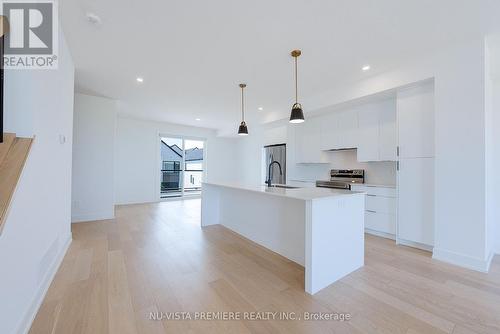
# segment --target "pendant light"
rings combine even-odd
[[[249,135],[248,134],[248,129],[245,121],[244,112],[244,89],[246,86],[246,84],[242,83],[238,85],[241,89],[241,106],[242,116],[242,120],[239,126],[238,133],[238,135],[243,136]]]
[[[295,69],[295,102],[292,107],[289,123],[301,123],[305,121],[302,106],[298,101],[298,76],[297,63],[297,59],[301,54],[301,50],[294,50],[291,52],[291,56],[294,57]]]

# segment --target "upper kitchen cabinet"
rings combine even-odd
[[[358,113],[351,111],[346,111],[338,113],[338,132],[340,136],[340,145],[342,149],[354,148],[358,147]]]
[[[399,133],[399,149],[400,158],[423,158],[434,157],[434,92],[433,85],[428,84],[411,88],[400,91],[397,96],[397,114]]]
[[[341,146],[340,141],[338,122],[338,115],[335,113],[330,113],[319,117],[323,120],[320,124],[320,142],[321,150],[327,150],[340,149]]]
[[[270,129],[266,129],[265,128],[263,137],[264,141],[263,144],[266,145],[273,145],[286,143],[287,139],[287,127],[288,126],[284,125],[283,126],[268,128]]]
[[[296,163],[328,163],[328,158],[325,152],[329,150],[352,149],[357,148],[358,161],[362,162],[383,161],[396,161],[397,138],[396,119],[396,103],[394,98],[341,111],[333,112],[319,116],[309,118],[302,124],[292,125],[294,136]]]
[[[345,149],[356,148],[358,145],[358,116],[356,112],[352,110],[348,110],[350,111],[336,112],[320,117],[322,121],[320,125],[321,131],[321,150],[327,150]]]
[[[327,161],[325,154],[321,149],[321,123],[323,122],[322,117],[314,117],[312,118],[308,118],[304,123],[289,125],[294,128],[295,146],[295,159],[296,163],[326,163]]]
[[[396,112],[395,103],[394,99],[389,99],[358,111],[358,126],[357,159],[361,162],[386,161],[396,161],[397,141]]]
[[[397,161],[397,131],[396,112],[394,108],[389,108],[380,111],[379,117],[379,159],[382,161]],[[393,101],[393,105],[395,108],[395,101]]]
[[[368,109],[366,110],[361,110],[358,112],[359,122],[357,160],[361,162],[378,161],[379,159],[379,116],[377,111]]]

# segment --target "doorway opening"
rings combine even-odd
[[[160,175],[160,198],[163,199],[188,196],[195,196],[201,194],[201,184],[203,180],[204,168],[204,153],[205,141],[197,139],[190,139],[179,137],[166,137],[160,136],[160,154],[161,158]]]

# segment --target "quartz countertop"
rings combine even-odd
[[[217,186],[261,193],[264,194],[279,196],[302,200],[312,200],[322,198],[345,196],[351,196],[360,194],[364,194],[364,192],[359,192],[347,190],[339,189],[308,187],[291,189],[275,187],[268,187],[265,185],[256,185],[235,183],[203,182],[203,185]]]
[[[391,188],[395,189],[396,187],[396,185],[381,184],[365,183],[361,183],[357,184],[353,184],[353,186],[359,186],[372,187],[387,188]]]

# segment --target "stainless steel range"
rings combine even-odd
[[[355,184],[364,183],[364,170],[359,169],[353,170],[343,170],[333,169],[330,173],[330,181],[324,181],[320,180],[316,181],[316,186],[319,187],[346,189],[351,190],[351,184]]]

